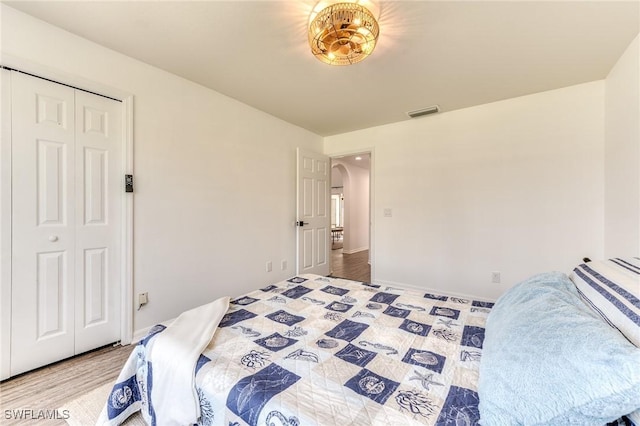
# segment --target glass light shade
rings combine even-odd
[[[327,7],[319,12],[310,23],[309,30],[309,42],[313,53],[320,61],[333,65],[350,65],[363,60],[374,50],[379,33],[379,25],[370,11],[361,5],[353,3],[337,3]]]

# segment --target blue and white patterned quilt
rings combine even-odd
[[[492,303],[438,295],[314,275],[302,275],[233,300],[211,342],[200,357],[195,369],[197,390],[201,408],[200,424],[233,426],[256,425],[465,425],[477,424],[479,420],[477,386],[479,365],[484,337],[484,325]],[[106,406],[115,415],[142,408],[148,422],[156,423],[148,397],[152,383],[145,382],[148,375],[144,346],[164,329],[156,326],[132,354],[128,365],[138,370],[127,384],[116,384]]]

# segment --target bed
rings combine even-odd
[[[494,302],[304,274],[228,301],[215,301],[223,307],[206,320],[194,320],[200,313],[177,326],[176,336],[186,336],[187,342],[174,356],[161,349],[160,339],[171,334],[171,327],[155,326],[134,350],[113,387],[98,424],[117,425],[139,410],[148,424],[255,425],[415,425],[606,424],[633,425],[631,413],[640,408],[640,350],[588,303],[588,299],[564,273],[541,274],[521,283]],[[595,363],[616,359],[598,375],[594,393],[584,392],[583,369],[571,370],[572,378],[558,373],[566,371],[562,339],[548,343],[557,336],[537,332],[535,321],[544,329],[564,330],[554,315],[574,318],[577,311],[587,322],[571,323],[571,327],[593,327],[588,331],[607,335],[606,350],[598,352]],[[205,324],[212,336],[203,340],[197,324]],[[569,383],[568,408],[559,400],[566,396],[561,382]],[[640,261],[632,259],[629,269],[640,274]],[[195,339],[204,341],[201,348],[187,343]],[[552,382],[544,379],[548,374],[561,378]],[[585,350],[592,351],[599,345],[592,342]],[[640,282],[632,273],[631,287]],[[175,375],[180,369],[196,373]],[[573,349],[577,345],[570,339],[565,340]]]

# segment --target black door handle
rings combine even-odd
[[[297,221],[296,224],[297,226],[301,227],[305,225],[309,225],[307,224],[309,223],[301,221]]]

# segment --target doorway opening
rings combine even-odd
[[[365,152],[331,158],[331,276],[366,282],[371,282],[371,264],[370,247],[371,233],[370,220],[371,152]]]

